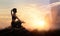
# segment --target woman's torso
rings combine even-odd
[[[12,20],[16,20],[16,14],[12,14]]]

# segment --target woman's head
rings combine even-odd
[[[15,8],[14,8],[11,10],[15,13],[17,13],[17,9]]]

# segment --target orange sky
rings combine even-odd
[[[1,0],[3,2],[7,2],[8,4],[5,3],[6,5],[4,5],[4,8],[2,4],[5,4],[3,3],[1,4],[2,5],[0,8],[2,9],[0,10],[0,21],[1,23],[0,23],[0,28],[4,28],[10,26],[11,24],[10,23],[11,23],[11,15],[10,15],[10,11],[13,7],[16,7],[18,9],[18,12],[17,15],[23,21],[27,22],[25,24],[22,24],[25,28],[31,31],[31,30],[37,29],[37,30],[40,30],[40,28],[44,30],[48,30],[51,29],[52,26],[52,24],[49,23],[52,21],[52,17],[51,17],[51,10],[50,9],[51,9],[51,7],[54,7],[52,5],[54,5],[54,4],[49,4],[49,0],[47,4],[46,1],[43,3],[40,2],[40,3],[38,3],[39,2],[39,0],[35,0],[34,2],[31,3],[31,2],[28,2],[28,4],[26,3],[27,0],[26,1],[23,0],[22,2],[20,3],[20,5],[18,4],[19,3],[19,0],[18,1],[13,1],[11,0],[10,2],[8,2],[8,0],[4,1]],[[41,19],[42,21],[46,22],[45,24],[47,24],[47,25],[45,25],[45,27],[42,27],[42,28],[41,27],[37,27],[40,23],[39,23]],[[10,4],[10,6],[7,5]],[[38,23],[38,25],[36,25]],[[41,1],[43,2],[42,0]],[[25,5],[24,2],[25,2]],[[58,4],[59,5],[59,3]],[[46,19],[46,18],[48,18]],[[31,1],[32,1],[32,0]],[[12,2],[11,1],[12,1]],[[23,2],[23,3],[22,3]],[[56,3],[55,3],[56,4]],[[55,5],[56,6],[56,5]],[[2,8],[1,7],[2,7]],[[4,27],[3,26],[4,26]],[[36,26],[36,27],[35,27]]]

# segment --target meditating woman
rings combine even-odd
[[[23,22],[16,16],[17,10],[18,9],[14,8],[11,10],[11,13],[12,19],[11,26],[15,28],[16,27],[20,27],[22,23],[25,23]],[[18,19],[17,21],[15,20]]]

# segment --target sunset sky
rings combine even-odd
[[[50,14],[49,6],[48,5],[49,5],[51,0],[0,0],[0,28],[4,28],[10,26],[11,25],[10,23],[11,23],[11,15],[10,14],[11,12],[10,12],[12,8],[16,7],[18,9],[17,15],[22,20],[27,22],[26,24],[30,24],[32,26],[30,23],[31,23],[31,21],[34,22],[41,20],[39,19],[41,17],[43,18],[44,15],[47,14],[48,16],[51,16],[49,15]],[[30,28],[29,25],[27,26],[27,25],[25,25],[26,28],[28,27]],[[33,21],[31,19],[33,19]],[[28,23],[27,21],[29,21]],[[32,23],[33,25],[34,23]],[[46,13],[49,13],[49,14]],[[45,11],[47,11],[45,12]],[[24,15],[26,15],[24,16]],[[27,16],[27,15],[29,15]],[[56,0],[55,0],[56,1]],[[52,2],[53,3],[53,2]],[[47,6],[47,7],[46,6]],[[48,8],[47,8],[48,7]],[[41,14],[41,15],[40,15]],[[30,21],[29,21],[30,20]],[[27,26],[27,27],[26,26]],[[48,26],[47,26],[48,27]],[[31,28],[32,28],[32,27]]]

